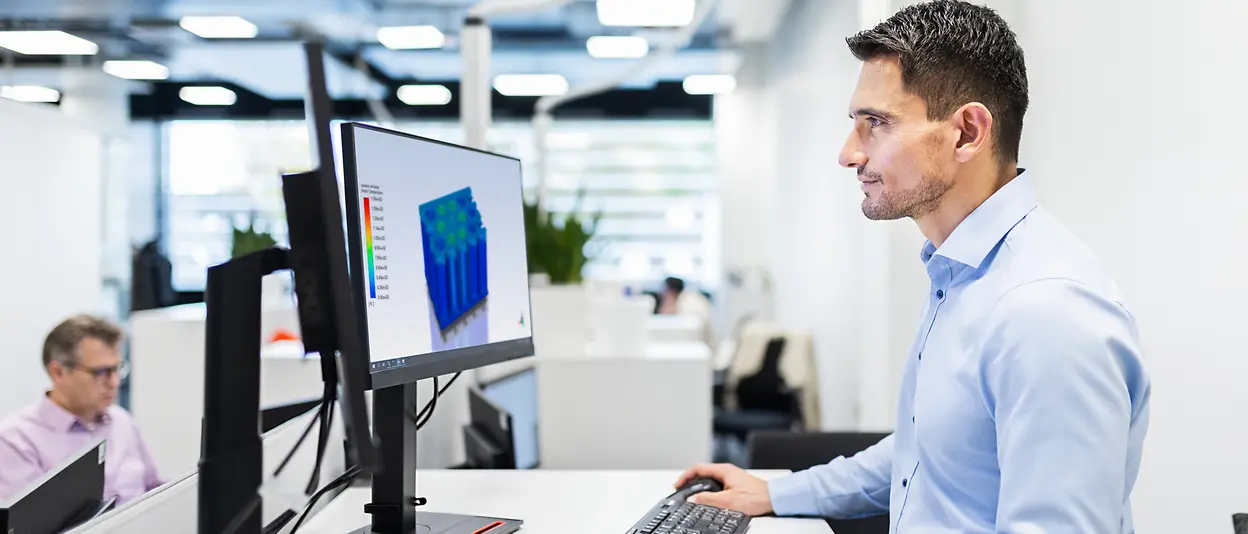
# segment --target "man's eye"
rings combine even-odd
[[[866,120],[867,124],[872,128],[882,125],[883,123],[880,119],[873,117],[867,117]]]

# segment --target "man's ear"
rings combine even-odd
[[[977,155],[990,149],[992,133],[994,126],[994,119],[991,113],[982,103],[972,102],[964,105],[954,112],[951,118],[953,123],[959,129],[959,138],[955,147],[955,159],[961,163],[969,162]]]
[[[46,367],[46,370],[50,378],[55,380],[58,377],[63,375],[66,369],[60,362],[54,361],[50,361]]]

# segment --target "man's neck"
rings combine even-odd
[[[975,179],[957,180],[954,185],[942,198],[940,204],[935,210],[917,218],[916,222],[924,235],[937,249],[945,242],[961,222],[1007,183],[1017,176],[1017,165],[1012,163],[1002,168],[994,168],[990,171],[992,179]]]
[[[48,397],[52,402],[68,412],[84,423],[91,423],[98,420],[101,414],[92,409],[87,409],[77,408],[71,405],[66,396],[54,389],[48,393]]]

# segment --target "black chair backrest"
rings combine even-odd
[[[764,354],[763,364],[757,373],[743,378],[738,382],[736,393],[738,405],[741,410],[757,410],[788,413],[793,410],[794,404],[791,396],[785,392],[785,383],[780,374],[779,363],[787,341],[782,337],[776,337],[769,341]]]
[[[850,457],[875,444],[889,434],[883,433],[801,433],[782,431],[756,431],[750,435],[748,442],[750,469],[787,469],[795,471],[826,463],[840,456]],[[836,534],[889,534],[890,518],[886,514],[850,520],[826,519],[827,523]]]
[[[749,456],[749,467],[755,469],[787,469],[795,471],[826,463],[840,456],[850,457],[877,443],[890,434],[884,433],[835,433],[768,431],[756,431],[750,435],[748,442]]]
[[[1234,514],[1232,518],[1234,529],[1234,534],[1248,534],[1248,514],[1244,514]]]

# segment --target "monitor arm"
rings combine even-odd
[[[232,530],[243,533],[258,533],[261,529],[259,491],[263,478],[263,453],[260,435],[260,418],[261,280],[266,275],[288,268],[288,250],[276,247],[255,252],[226,262],[208,269],[206,295],[205,381],[198,514],[198,532],[216,534]]]

